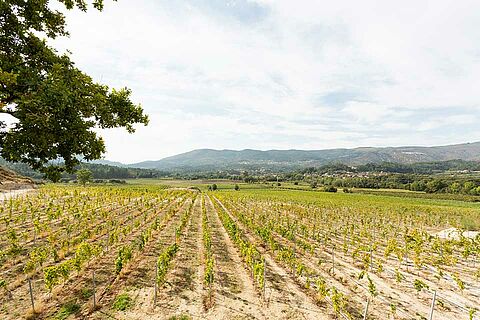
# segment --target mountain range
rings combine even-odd
[[[403,147],[364,147],[349,149],[301,150],[271,150],[265,151],[248,149],[242,150],[227,150],[199,149],[169,157],[154,161],[147,161],[125,165],[117,162],[112,162],[105,160],[95,161],[98,163],[135,168],[156,169],[170,171],[184,171],[189,170],[200,171],[236,169],[241,170],[285,170],[319,166],[334,163],[340,163],[354,166],[369,163],[391,162],[405,164],[422,162],[443,161],[458,159],[472,161],[480,161],[480,142],[430,147],[407,146]]]

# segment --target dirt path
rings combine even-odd
[[[27,194],[36,191],[35,189],[30,188],[28,189],[11,190],[4,192],[0,192],[0,201],[4,201],[10,199],[10,198],[14,198],[26,195]]]
[[[258,294],[253,287],[252,280],[246,270],[242,267],[243,263],[238,254],[233,243],[228,236],[217,215],[209,198],[207,196],[205,203],[207,214],[211,229],[212,243],[212,251],[215,262],[214,289],[214,307],[206,314],[206,318],[211,319],[265,319]]]
[[[266,301],[263,306],[264,318],[267,319],[331,319],[327,314],[326,310],[322,309],[313,302],[303,291],[299,289],[297,284],[291,279],[287,271],[280,267],[268,253],[259,248],[264,255],[267,266],[266,271]],[[256,243],[255,238],[248,232],[244,232],[251,243]],[[235,262],[236,265],[243,265],[240,260]],[[226,211],[234,221],[236,219],[226,210]],[[226,231],[222,229],[226,237]],[[218,216],[216,220],[220,223]],[[229,247],[234,245],[230,243]],[[213,201],[217,201],[215,198]]]
[[[202,303],[203,288],[202,281],[203,269],[201,231],[201,198],[199,195],[194,204],[193,210],[178,251],[166,280],[167,284],[159,293],[156,311],[161,313],[161,317],[169,318],[175,315],[187,314],[194,317],[201,314],[203,308]]]

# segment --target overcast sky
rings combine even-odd
[[[316,149],[367,146],[434,145],[479,141],[480,134],[480,1],[455,0],[373,1],[258,0],[240,1],[216,0],[121,0],[114,2],[107,0],[104,12],[71,12],[66,16],[71,37],[58,40],[53,44],[61,51],[69,49],[77,66],[96,80],[117,88],[126,86],[132,89],[134,101],[142,104],[151,119],[149,127],[141,127],[131,136],[123,130],[110,130],[102,132],[107,144],[106,159],[128,163],[168,156],[198,148],[233,149]]]

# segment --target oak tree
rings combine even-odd
[[[22,162],[44,173],[46,177],[55,181],[59,179],[62,171],[72,172],[81,159],[89,161],[100,158],[105,151],[104,141],[93,129],[123,127],[130,133],[134,132],[134,124],[148,124],[148,119],[140,105],[133,103],[130,98],[131,91],[126,88],[117,90],[98,83],[77,68],[68,54],[60,54],[46,43],[46,38],[52,39],[62,36],[67,36],[65,17],[61,12],[52,8],[52,2],[58,2],[64,5],[66,9],[77,9],[85,11],[91,6],[98,10],[103,10],[103,0],[93,0],[90,4],[83,0],[1,0],[0,5],[0,113],[12,116],[14,125],[7,127],[5,117],[0,122],[0,155],[9,162]]]

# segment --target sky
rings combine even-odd
[[[373,1],[257,0],[230,1],[226,0],[120,0],[116,2],[106,0],[104,11],[69,11],[66,15],[70,37],[51,42],[61,53],[68,49],[77,66],[96,80],[115,88],[131,88],[133,101],[142,105],[151,120],[147,127],[139,126],[133,135],[122,129],[99,130],[108,147],[105,159],[127,163],[158,159],[199,148],[230,149],[319,149],[368,146],[441,145],[479,141],[480,134],[480,1],[458,0]]]

